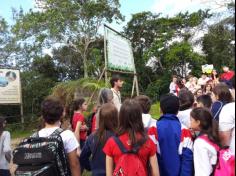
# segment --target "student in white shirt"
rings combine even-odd
[[[60,127],[60,120],[63,114],[64,108],[58,98],[54,97],[48,97],[43,101],[41,106],[42,114],[45,123],[45,127],[38,132],[40,133],[38,133],[40,137],[46,137],[50,135],[57,129]],[[77,154],[77,149],[79,146],[78,142],[73,132],[69,130],[65,130],[59,135],[61,135],[64,146],[65,152],[67,155],[70,168],[72,176],[80,176],[80,167]]]
[[[184,90],[180,90],[178,97],[179,97],[180,104],[180,108],[178,113],[177,116],[178,117],[180,122],[188,128],[190,127],[190,113],[193,107],[194,103],[194,96],[192,92],[188,90],[182,89]]]
[[[116,107],[119,113],[120,108],[122,104],[121,99],[121,95],[120,90],[121,90],[123,85],[123,81],[119,75],[113,75],[110,81],[110,82],[112,88],[111,89],[113,93],[113,102]]]
[[[5,126],[6,126],[6,122],[5,118],[1,117],[0,118],[0,176],[10,176],[9,164],[11,160],[11,153],[10,138],[10,134],[9,132],[4,130]]]
[[[214,119],[213,118],[210,111],[206,108],[199,107],[192,110],[190,116],[191,114],[191,129],[195,131],[200,131],[200,135],[197,138],[194,143],[194,160],[195,176],[208,176],[212,174],[214,170],[213,171],[213,167],[217,162],[217,152],[214,146],[212,145],[204,139],[202,137],[206,138],[214,144],[219,146],[220,142],[219,134],[218,129],[218,125]]]
[[[219,116],[219,124],[220,136],[222,141],[222,145],[225,146],[230,146],[230,148],[234,155],[235,155],[235,102],[233,102],[225,105],[222,109]],[[233,88],[231,89],[235,90],[235,76],[232,80],[232,84]],[[234,94],[233,96],[235,96]]]
[[[152,103],[149,97],[144,95],[140,95],[140,96],[135,97],[135,100],[140,104],[142,111],[142,119],[144,126],[144,128],[149,129],[151,127],[156,127],[156,120],[152,118],[150,114],[149,113],[149,112],[151,108]]]
[[[172,81],[169,86],[169,93],[171,93],[177,95],[176,92],[176,88],[177,76],[175,75],[172,76]]]

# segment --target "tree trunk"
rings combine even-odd
[[[84,78],[88,78],[88,72],[87,61],[87,57],[86,53],[83,54],[83,58],[84,72]]]

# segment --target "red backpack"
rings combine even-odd
[[[124,146],[123,144],[118,137],[113,137],[114,140],[118,146],[122,153],[122,155],[119,159],[116,165],[115,169],[113,173],[113,176],[147,176],[146,170],[147,170],[144,166],[138,154],[138,152],[139,150],[146,141],[146,139],[141,141],[140,143],[134,146],[131,150],[127,150]]]
[[[215,166],[214,165],[214,170],[212,175],[217,176],[235,176],[235,156],[234,156],[229,148],[230,147],[225,147],[221,148],[216,144],[215,144],[209,140],[206,136],[200,136],[200,138],[204,140],[215,148],[217,152],[217,162]]]

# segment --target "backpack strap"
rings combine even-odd
[[[211,141],[210,141],[208,137],[204,135],[203,135],[199,136],[199,137],[204,140],[209,144],[215,148],[217,152],[220,150],[220,147],[216,144]]]
[[[61,128],[57,128],[50,136],[52,136],[57,135],[55,136],[59,135],[59,137],[61,133],[65,131]]]
[[[112,137],[118,146],[122,153],[129,153],[127,149],[125,148],[123,144],[118,137],[114,136]]]
[[[130,153],[134,154],[138,153],[139,150],[142,146],[147,140],[147,139],[146,137],[141,140],[136,144],[135,144],[131,150],[127,150],[123,144],[118,137],[114,136],[112,138],[114,139],[119,148],[122,152],[122,153],[127,154],[125,153]]]

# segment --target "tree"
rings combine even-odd
[[[220,25],[216,25],[210,27],[208,34],[205,35],[203,39],[203,51],[204,51],[206,55],[207,61],[209,64],[214,64],[215,69],[221,70],[222,66],[225,65],[229,66],[233,66],[235,61],[235,54],[234,49],[235,51],[235,44],[232,42],[234,41],[230,30],[225,27],[226,26]]]
[[[58,71],[55,65],[50,56],[46,55],[45,57],[39,57],[35,58],[30,69],[21,73],[22,90],[24,110],[25,114],[29,114],[31,113],[34,115],[39,113],[40,111],[40,105],[44,98],[50,94],[52,89],[56,84],[58,80],[59,74],[58,76]]]
[[[204,61],[204,57],[199,56],[198,54],[194,52],[190,40],[194,33],[203,22],[207,18],[211,16],[208,10],[204,11],[200,10],[197,12],[191,13],[180,13],[173,17],[162,17],[158,14],[153,14],[150,12],[146,12],[134,14],[128,23],[125,32],[130,38],[132,42],[134,50],[134,55],[137,72],[138,74],[141,91],[154,98],[159,98],[160,94],[165,93],[168,88],[171,74],[178,68],[184,68],[188,62],[189,69],[193,67],[197,69],[196,65]],[[153,61],[151,68],[146,66],[152,58]],[[180,73],[180,77],[185,75],[185,73]],[[174,42],[178,38],[179,43]]]
[[[123,18],[119,10],[120,5],[118,0],[102,0],[98,1],[90,0],[79,0],[75,1],[71,0],[37,0],[38,8],[41,10],[37,12],[31,11],[24,15],[19,13],[16,17],[16,24],[13,29],[13,31],[17,36],[21,40],[29,40],[36,45],[41,48],[44,46],[52,46],[56,43],[60,43],[61,45],[70,46],[70,49],[72,49],[79,54],[78,60],[82,59],[83,63],[84,77],[88,77],[88,61],[89,49],[92,43],[96,41],[96,39],[99,35],[98,31],[102,23],[106,22],[110,23],[114,20],[122,20]]]
[[[234,2],[227,4],[228,6],[228,16],[225,18],[209,27],[209,29],[208,33],[204,35],[202,43],[203,47],[203,51],[205,52],[207,61],[210,64],[214,64],[215,69],[221,70],[222,65],[233,66],[234,69],[235,61],[235,3]]]
[[[10,28],[7,23],[5,19],[0,16],[0,65],[4,67],[12,67],[13,63],[13,60],[14,54],[17,49],[14,41],[10,32]]]

